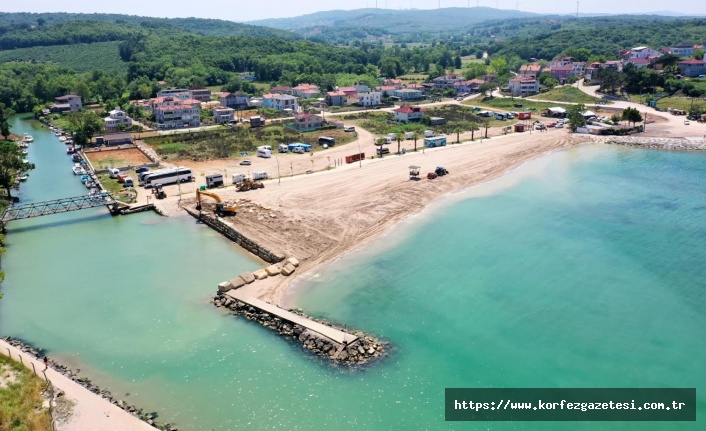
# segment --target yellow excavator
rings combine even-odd
[[[197,204],[196,209],[201,212],[202,206],[202,195],[210,197],[216,200],[216,214],[224,216],[227,215],[235,215],[237,211],[238,207],[235,203],[224,202],[218,195],[212,192],[205,191],[198,189],[196,190]]]

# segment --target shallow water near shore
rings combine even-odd
[[[50,355],[75,366],[102,387],[148,411],[158,411],[162,422],[176,422],[182,430],[449,429],[530,430],[698,430],[700,423],[505,423],[456,424],[444,422],[444,387],[697,387],[698,418],[706,414],[704,355],[706,351],[706,270],[702,264],[706,253],[706,154],[673,153],[604,146],[589,146],[558,152],[529,163],[508,176],[453,197],[453,203],[433,206],[382,240],[327,267],[297,290],[296,303],[309,314],[331,319],[389,340],[395,346],[391,358],[360,371],[341,370],[320,362],[261,326],[221,313],[207,302],[218,282],[259,265],[215,233],[187,218],[165,219],[148,213],[114,219],[99,209],[10,223],[3,268],[7,273],[0,309],[0,335],[13,335],[50,350]],[[34,133],[29,159],[39,165],[23,188],[23,202],[85,194],[58,139],[16,119],[13,131]]]

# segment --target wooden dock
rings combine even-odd
[[[357,336],[339,330],[314,321],[263,301],[245,295],[238,290],[234,289],[225,293],[225,295],[236,300],[244,303],[268,313],[279,318],[301,326],[319,334],[344,346],[352,343],[358,339]]]

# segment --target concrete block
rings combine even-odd
[[[246,283],[244,284],[249,284],[255,281],[255,277],[253,273],[249,272],[243,272],[239,277]]]
[[[266,270],[264,269],[260,269],[262,270],[255,271],[253,274],[255,278],[255,279],[260,280],[264,279],[268,277],[268,274]]]
[[[233,289],[237,289],[244,286],[246,284],[244,280],[238,276],[230,281],[231,287]]]
[[[281,272],[280,268],[278,266],[274,265],[271,265],[267,267],[266,266],[265,270],[269,276],[275,276],[280,274]]]
[[[282,275],[287,276],[288,276],[295,272],[295,267],[291,263],[287,263],[282,269],[281,271]]]
[[[226,281],[221,283],[218,285],[218,290],[221,292],[226,292],[232,289],[230,281]]]
[[[288,263],[294,266],[294,267],[298,267],[300,264],[299,260],[293,257],[291,257],[287,260],[287,264]]]

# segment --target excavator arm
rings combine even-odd
[[[204,191],[198,189],[196,190],[197,204],[197,210],[201,210],[202,195],[207,196],[213,198],[217,202],[216,207],[217,212],[225,214],[235,214],[238,208],[236,204],[223,203],[223,201],[220,196],[214,193],[210,192]]]

